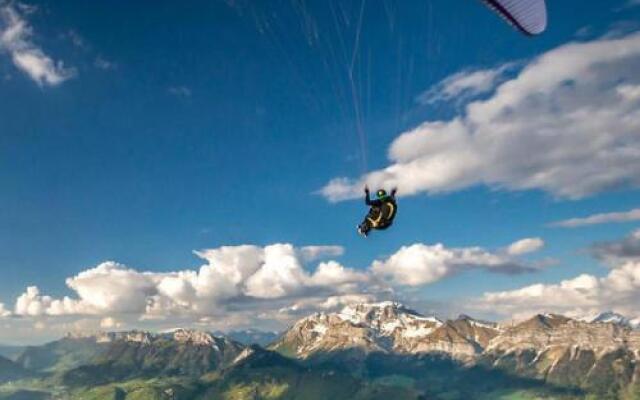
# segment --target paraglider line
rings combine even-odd
[[[364,11],[366,0],[362,0],[356,32],[354,47],[352,54],[351,62],[349,70],[351,76],[352,75],[357,55],[358,55],[359,49],[360,37],[362,25]]]
[[[362,0],[359,16],[351,62],[348,71],[348,77],[349,79],[353,104],[354,114],[361,152],[361,164],[363,175],[367,170],[366,138],[363,126],[360,105],[360,101],[353,75],[353,71],[359,50],[360,37],[366,0]]]

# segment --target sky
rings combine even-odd
[[[0,343],[35,343],[67,333],[140,328],[157,330],[185,326],[214,330],[253,328],[279,330],[308,313],[334,311],[351,302],[399,300],[421,312],[448,318],[464,313],[502,321],[548,311],[584,318],[609,310],[640,318],[640,27],[640,4],[636,1],[548,1],[548,30],[538,37],[524,37],[478,1],[413,0],[293,1],[194,1],[185,6],[171,2],[0,1]],[[363,186],[398,188],[399,213],[392,229],[362,238],[354,230],[367,210],[361,198]]]

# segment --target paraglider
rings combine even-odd
[[[546,29],[547,23],[547,16],[545,0],[481,0],[519,30],[527,35],[537,35],[542,33]]]
[[[373,229],[382,230],[389,228],[392,224],[397,213],[397,205],[395,197],[397,190],[396,188],[392,189],[390,195],[383,189],[376,190],[376,198],[372,200],[370,197],[369,187],[365,187],[365,204],[371,208],[363,221],[357,228],[359,234],[367,238],[369,232]]]

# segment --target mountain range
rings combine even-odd
[[[540,314],[518,323],[498,324],[464,315],[448,320],[422,315],[398,303],[384,302],[371,304],[354,304],[334,313],[316,313],[296,322],[268,346],[241,343],[229,337],[199,331],[182,329],[161,333],[137,331],[104,333],[88,336],[70,335],[45,345],[25,347],[13,360],[0,357],[0,399],[40,399],[47,398],[110,399],[379,399],[391,397],[398,399],[640,399],[640,332],[630,320],[607,312],[586,321],[553,314]]]

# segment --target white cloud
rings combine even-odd
[[[551,284],[539,283],[512,290],[486,293],[480,298],[469,302],[472,308],[511,317],[515,319],[526,317],[534,313],[554,312],[576,317],[594,316],[605,310],[612,310],[631,317],[640,317],[640,229],[619,240],[596,243],[590,247],[593,255],[611,268],[606,276],[600,277],[589,274],[582,274],[574,278]]]
[[[301,248],[300,251],[302,257],[304,261],[308,262],[323,258],[330,257],[338,257],[343,255],[345,251],[344,247],[340,246],[332,245],[334,246],[306,246]]]
[[[34,286],[29,286],[25,292],[18,297],[16,302],[15,313],[19,315],[41,315],[50,305],[52,300],[50,296],[40,297],[39,289]]]
[[[537,251],[541,249],[544,245],[544,241],[540,238],[526,238],[515,242],[510,245],[507,249],[507,253],[511,255],[520,255],[529,253]]]
[[[76,71],[72,68],[68,68],[60,61],[55,61],[50,57],[32,41],[33,29],[20,14],[17,8],[11,4],[0,6],[0,51],[4,51],[9,54],[15,66],[26,74],[40,86],[48,85],[53,86],[57,85],[74,76]]]
[[[81,301],[82,307],[78,310],[71,309],[69,313],[84,312],[103,313],[107,312],[114,313],[142,313],[146,309],[148,297],[157,293],[157,285],[161,282],[162,274],[142,273],[115,262],[105,262],[96,267],[80,273],[74,277],[67,279],[67,286],[76,292]]]
[[[311,286],[326,286],[333,287],[339,290],[342,285],[346,285],[355,284],[359,282],[366,282],[368,278],[367,274],[347,268],[334,261],[330,261],[319,264],[315,272],[307,281]]]
[[[375,187],[398,187],[401,195],[444,192],[480,185],[511,190],[541,190],[563,198],[579,198],[614,188],[640,186],[640,99],[635,95],[640,83],[640,34],[636,33],[623,37],[602,39],[581,43],[570,43],[547,52],[527,64],[515,77],[500,84],[488,99],[469,102],[463,114],[449,121],[428,121],[395,139],[389,150],[390,166],[355,179],[335,178],[319,191],[331,202],[358,197],[365,183]]]
[[[572,228],[598,224],[615,223],[630,222],[640,220],[640,208],[636,208],[625,212],[618,212],[602,213],[580,218],[573,218],[556,222],[549,224],[552,226],[568,228]]]
[[[507,253],[491,252],[479,247],[447,248],[441,244],[430,245],[420,244],[415,244],[410,246],[404,246],[394,254],[382,261],[375,261],[371,268],[373,273],[383,279],[398,285],[417,286],[433,283],[446,277],[470,269],[481,269],[492,272],[513,274],[536,271],[535,267],[522,263]]]
[[[124,265],[109,261],[82,272],[66,281],[68,287],[75,292],[76,298],[65,297],[57,299],[41,294],[37,287],[31,286],[16,300],[15,313],[22,316],[63,315],[139,315],[145,318],[163,318],[170,315],[182,315],[201,316],[224,312],[225,306],[234,302],[258,301],[302,297],[318,292],[341,294],[350,290],[358,290],[358,284],[367,281],[367,275],[347,268],[334,261],[319,264],[312,274],[303,269],[302,254],[311,249],[314,256],[327,251],[336,253],[337,248],[316,246],[298,249],[289,244],[275,244],[263,247],[246,245],[238,246],[227,246],[195,252],[199,256],[208,262],[197,271],[189,270],[163,273],[155,272],[139,272]]]
[[[33,320],[45,324],[51,332],[125,328],[151,326],[157,328],[195,325],[220,328],[249,326],[253,323],[263,326],[283,325],[300,316],[311,312],[334,310],[352,302],[368,302],[397,296],[396,289],[401,290],[408,286],[426,285],[468,269],[481,269],[492,272],[509,274],[533,271],[537,268],[522,262],[504,249],[489,251],[478,247],[448,248],[441,244],[431,246],[420,244],[403,247],[387,259],[374,261],[368,269],[357,270],[346,267],[334,260],[321,261],[313,268],[305,264],[311,259],[345,252],[340,246],[317,246],[297,247],[282,242],[262,247],[250,245],[226,246],[194,252],[205,261],[201,268],[164,272],[143,272],[112,261],[104,262],[67,279],[66,284],[74,295],[57,298],[43,294],[36,286],[30,286],[16,300],[13,314],[0,305],[0,316],[20,316],[16,320]]]
[[[423,104],[432,104],[437,102],[454,100],[458,101],[467,100],[481,94],[486,93],[494,89],[499,81],[503,80],[506,72],[510,69],[514,67],[514,64],[506,64],[497,68],[491,69],[486,69],[462,71],[448,77],[443,80],[418,97],[418,101]]]
[[[306,278],[306,274],[294,252],[292,246],[288,245],[276,245],[265,248],[263,262],[259,269],[246,280],[245,288],[248,296],[260,298],[274,298],[281,297],[298,292],[304,287],[304,282]]]
[[[299,300],[292,304],[278,310],[278,313],[283,313],[290,316],[307,315],[313,312],[320,311],[328,312],[337,310],[344,307],[346,305],[357,303],[368,303],[376,301],[376,296],[371,294],[349,294],[347,295],[338,295],[326,297],[312,297]]]
[[[519,289],[507,291],[486,293],[483,297],[472,302],[476,309],[497,313],[517,319],[536,313],[547,312],[554,312],[577,317],[596,314],[604,310],[612,310],[630,316],[640,316],[640,262],[634,261],[622,264],[610,271],[608,275],[600,278],[587,274],[580,275],[572,279],[564,280],[557,284],[534,284]]]
[[[24,293],[17,298],[15,308],[15,314],[21,316],[60,315],[89,313],[89,309],[77,300],[65,296],[61,299],[55,299],[49,296],[41,295],[39,289],[35,286],[29,286]]]

